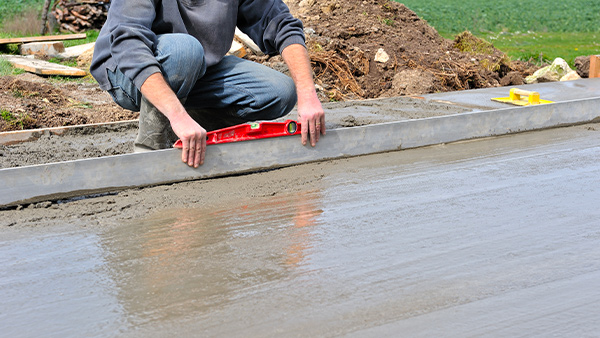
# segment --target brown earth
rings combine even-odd
[[[528,63],[511,61],[501,51],[467,33],[463,34],[453,41],[442,38],[435,29],[402,4],[386,0],[344,1],[286,0],[292,12],[304,22],[310,55],[320,96],[323,101],[335,101],[421,94],[517,84],[521,84],[524,76],[532,73],[538,68]],[[138,114],[123,109],[114,104],[108,94],[100,90],[93,81],[68,82],[36,76],[31,74],[0,78],[0,107],[2,111],[0,122],[0,131],[27,129],[136,119]],[[258,56],[248,53],[247,58],[270,66],[279,70],[285,70],[281,57]]]
[[[18,76],[0,77],[0,107],[4,113],[0,123],[0,131],[65,126],[136,119],[138,114],[121,108],[114,103],[108,94],[100,89],[96,83],[58,82],[54,80],[41,77],[31,74],[22,74]]]

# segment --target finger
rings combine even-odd
[[[206,134],[203,133],[202,137],[201,138],[200,155],[200,159],[199,163],[201,166],[204,162],[206,151]]]
[[[189,140],[183,138],[181,139],[182,143],[182,161],[187,164],[189,145]]]
[[[192,166],[194,165],[196,149],[196,140],[195,138],[191,138],[189,141],[189,147],[188,152],[189,152],[187,164],[189,165],[187,166]]]
[[[307,142],[308,132],[309,127],[307,121],[301,121],[301,137],[302,145],[306,145]]]
[[[317,128],[314,118],[309,121],[309,126],[310,136],[311,146],[313,146],[313,148],[316,144],[318,135]]]
[[[325,119],[325,115],[323,114],[320,119],[321,123],[320,128],[321,126],[320,130],[322,135],[325,135],[326,133]]]
[[[202,146],[201,144],[197,144],[195,148],[195,156],[194,167],[196,168],[201,164],[202,154]]]

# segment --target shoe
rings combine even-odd
[[[138,134],[134,142],[134,152],[143,152],[155,150],[171,148],[178,138],[173,131],[170,125],[168,118],[164,115],[146,99],[142,98],[140,106],[139,127]]]

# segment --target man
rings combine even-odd
[[[112,0],[107,20],[97,39],[91,71],[103,90],[107,90],[118,104],[124,108],[140,112],[140,128],[135,143],[136,152],[171,147],[178,137],[183,142],[182,161],[196,168],[204,162],[206,143],[206,130],[196,121],[215,122],[211,129],[248,121],[273,119],[286,115],[298,102],[298,113],[302,128],[301,142],[304,146],[309,138],[311,145],[315,146],[320,134],[325,135],[325,119],[322,107],[315,90],[301,22],[293,17],[282,0]],[[236,26],[252,38],[266,54],[280,53],[288,66],[292,79],[267,67],[232,56],[225,56],[231,44]]]

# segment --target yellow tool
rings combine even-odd
[[[510,97],[494,98],[491,99],[495,101],[508,103],[516,105],[524,106],[542,104],[553,103],[553,101],[541,100],[538,92],[524,90],[516,88],[512,88],[510,91]],[[522,99],[521,96],[527,96],[527,98]]]

